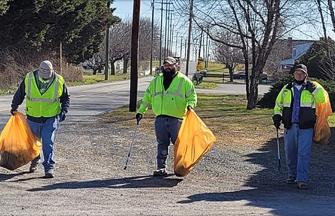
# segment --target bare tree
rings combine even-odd
[[[335,32],[335,16],[333,4],[333,0],[328,0],[328,8],[330,15],[333,27],[333,31]]]
[[[321,20],[323,31],[325,40],[327,40],[327,33],[325,19],[323,14],[324,12],[322,6],[322,1],[320,0],[316,0],[317,5],[319,14],[320,14],[320,18]]]
[[[115,76],[115,68],[114,63],[119,60],[124,60],[123,69],[123,73],[127,73],[127,69],[130,58],[130,51],[131,29],[131,22],[121,22],[113,26],[110,30],[110,44],[109,51],[111,67],[111,74]],[[140,19],[139,40],[139,60],[142,61],[150,59],[151,47],[151,19]],[[156,25],[154,28],[154,50],[158,50],[158,39],[159,33],[158,28]],[[157,57],[158,53],[154,51],[154,58]]]
[[[94,56],[85,62],[87,63],[86,65],[87,67],[93,70],[93,75],[96,75],[97,72],[102,73],[103,68],[104,70],[105,62],[103,56],[103,54],[100,50],[100,52],[93,55]]]
[[[130,54],[130,50],[131,30],[131,23],[129,22],[121,22],[111,28],[110,31],[110,37],[109,56],[109,60],[111,64],[111,75],[115,75],[115,65],[114,65],[116,61],[124,59],[124,57]]]
[[[195,18],[197,25],[201,27],[209,36],[213,40],[224,45],[241,50],[243,54],[246,77],[246,90],[248,102],[247,105],[247,109],[252,109],[256,106],[258,94],[258,84],[260,80],[260,76],[263,71],[266,61],[278,36],[278,32],[282,23],[281,14],[281,0],[261,1],[239,0],[227,0],[225,1],[215,1],[216,5],[216,16],[207,16],[207,21],[209,17],[210,22],[200,19]],[[236,36],[237,41],[231,41],[223,40],[220,36],[222,32],[228,32]]]
[[[215,50],[214,54],[216,58],[217,61],[224,64],[227,69],[228,69],[229,73],[230,82],[233,82],[233,77],[234,71],[238,64],[243,63],[243,54],[240,49],[228,46],[224,44],[220,43],[216,42],[218,43],[215,43]],[[222,34],[221,39],[222,40],[233,42],[235,40],[239,40],[233,36],[235,35],[232,35],[228,33],[224,34]]]

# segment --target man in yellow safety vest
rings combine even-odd
[[[156,116],[155,125],[156,138],[158,143],[157,152],[157,170],[154,171],[153,176],[167,176],[166,165],[166,161],[168,153],[168,149],[170,142],[175,143],[177,138],[180,126],[187,109],[192,109],[196,106],[197,98],[194,86],[190,79],[180,72],[177,71],[177,61],[172,57],[168,57],[164,60],[163,67],[163,72],[156,76],[150,83],[145,93],[141,104],[136,116],[138,123],[150,105],[153,111]]]
[[[308,74],[307,67],[302,64],[295,65],[294,76],[294,81],[285,85],[280,92],[277,97],[274,110],[273,121],[275,127],[279,129],[282,122],[285,129],[284,138],[286,158],[288,173],[287,184],[297,184],[298,189],[307,189],[309,163],[311,154],[311,150],[314,128],[317,119],[316,112],[316,105],[326,102],[323,87],[308,80]]]
[[[29,125],[32,131],[37,137],[41,139],[44,160],[43,165],[45,174],[44,178],[54,178],[54,148],[55,136],[60,122],[65,121],[65,114],[67,113],[70,101],[69,95],[63,78],[62,76],[54,72],[53,66],[50,61],[47,60],[40,63],[38,70],[26,74],[24,79],[21,83],[15,94],[14,94],[11,106],[11,114],[14,115],[17,110],[19,105],[21,105],[24,99],[26,99],[26,114]],[[29,170],[31,172],[35,172],[40,161],[40,156],[32,161]]]

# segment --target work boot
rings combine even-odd
[[[49,169],[51,170],[46,171],[44,177],[42,178],[54,178],[53,169]]]
[[[297,182],[297,188],[303,190],[309,189],[308,188],[308,187],[307,183],[303,182]]]
[[[165,168],[160,168],[162,169],[158,169],[153,172],[153,176],[162,177],[166,177],[168,174]]]
[[[295,184],[296,182],[296,178],[292,176],[289,176],[287,180],[286,181],[287,184]]]
[[[30,173],[34,173],[37,169],[38,167],[38,163],[31,163],[29,170]]]

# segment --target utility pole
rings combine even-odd
[[[166,0],[165,5],[165,24],[164,39],[164,53],[163,57],[164,59],[166,58],[167,42],[168,23],[168,7],[167,0]]]
[[[193,41],[193,50],[194,54],[193,52],[195,59],[194,59],[197,63],[197,47],[198,43],[196,42],[199,40],[196,39],[194,40]]]
[[[203,32],[201,29],[201,32],[199,46],[198,58],[202,57],[201,56],[202,41],[203,39]],[[203,54],[204,56],[204,53]]]
[[[187,43],[188,45],[187,40],[185,40],[185,55],[184,55],[186,59],[187,62],[187,54],[188,48]]]
[[[180,43],[180,58],[182,58],[182,52],[183,48],[182,50],[183,46],[183,36],[181,36]]]
[[[109,24],[108,22],[106,29],[106,33],[105,50],[105,80],[108,80],[109,78],[109,49]],[[108,0],[107,5],[108,10],[110,10],[110,0],[109,2]]]
[[[152,16],[151,31],[151,48],[150,63],[150,75],[154,74],[153,73],[152,69],[153,67],[153,52],[154,40],[153,42],[154,38],[154,8],[155,0],[152,0]]]
[[[209,37],[207,33],[206,42],[206,53],[205,51],[206,55],[205,53],[206,56],[205,67],[208,71],[208,62],[209,58],[208,60],[209,56],[209,44],[210,46],[209,41]]]
[[[171,29],[170,42],[169,50],[171,54],[172,56],[173,54],[173,39],[174,33]]]
[[[130,96],[129,111],[131,112],[135,112],[136,110],[137,98],[138,76],[138,44],[139,28],[140,8],[140,0],[134,0],[133,9],[132,31],[131,42],[131,69],[130,90]]]
[[[202,39],[203,47],[202,45],[203,49],[202,53],[203,51],[203,58],[204,62],[206,58],[206,53],[207,45],[206,36],[207,36],[209,35],[205,34],[206,33],[202,31],[203,33],[203,38],[202,36],[203,40]]]
[[[161,66],[162,60],[162,36],[163,20],[163,0],[161,0],[161,18],[160,22],[161,20],[160,27],[160,41],[159,56],[159,67]]]
[[[175,46],[175,56],[178,56],[178,38],[179,32],[176,32]]]
[[[173,54],[172,50],[173,52],[173,38],[174,34],[172,21],[173,19],[173,14],[171,9],[170,14],[170,34],[168,35],[170,35],[169,39],[170,37],[169,44],[169,51],[171,51],[171,55],[173,55],[172,52]]]
[[[206,59],[207,59],[206,64],[207,62],[206,68],[208,68],[209,61],[209,57],[210,43],[211,45],[210,40],[208,40],[207,50]]]
[[[187,48],[187,52],[186,69],[186,76],[188,76],[189,69],[190,53],[190,47],[192,27],[193,10],[193,0],[190,0],[190,7],[189,24],[188,37]]]

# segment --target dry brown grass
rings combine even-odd
[[[41,61],[48,59],[52,62],[57,73],[60,71],[59,66],[59,59],[49,54],[42,54],[26,53],[21,50],[0,50],[0,89],[7,89],[17,87],[21,81],[25,74],[33,70],[37,69]],[[83,79],[82,71],[78,68],[69,64],[63,63],[63,75],[66,81],[79,81]]]

